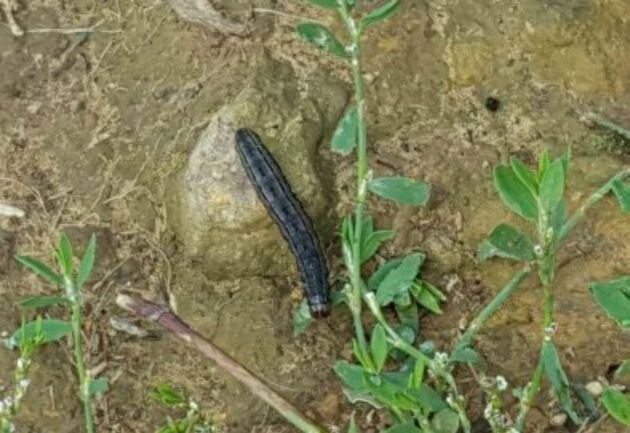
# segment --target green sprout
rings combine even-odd
[[[58,247],[53,252],[57,262],[58,272],[34,258],[26,256],[16,256],[16,260],[49,283],[64,290],[53,295],[31,297],[22,301],[18,304],[23,308],[31,309],[47,307],[58,305],[67,307],[71,314],[71,321],[49,319],[27,323],[17,332],[29,333],[38,328],[43,330],[44,337],[41,342],[51,342],[62,338],[70,334],[73,342],[75,363],[80,385],[80,397],[83,403],[86,429],[88,433],[94,433],[94,419],[91,398],[96,394],[104,393],[107,389],[108,385],[106,378],[92,379],[87,372],[84,359],[82,329],[83,303],[82,289],[92,273],[95,259],[96,247],[96,240],[94,234],[90,239],[84,255],[76,269],[73,262],[74,257],[71,243],[67,235],[62,233]]]
[[[152,396],[155,400],[167,406],[184,411],[185,415],[177,419],[173,419],[169,417],[166,425],[159,428],[155,433],[218,433],[219,431],[213,418],[206,416],[200,412],[198,404],[189,397],[186,396],[187,392],[180,392],[176,390],[169,384],[161,384],[156,386]]]

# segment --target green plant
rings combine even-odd
[[[188,396],[186,392],[179,392],[170,385],[166,384],[161,384],[156,386],[152,396],[155,400],[169,407],[184,411],[185,415],[177,419],[172,419],[169,417],[166,425],[157,429],[156,433],[218,433],[219,431],[213,418],[207,416],[200,412],[198,404]]]
[[[500,425],[493,425],[492,420],[488,419],[495,432],[523,432],[527,415],[540,389],[544,376],[548,379],[562,408],[575,423],[582,422],[584,415],[575,407],[572,394],[582,399],[587,409],[593,405],[577,386],[571,382],[563,370],[560,358],[554,342],[557,327],[554,321],[554,284],[557,265],[557,253],[568,235],[591,207],[611,191],[616,195],[624,212],[630,212],[630,186],[627,181],[630,171],[625,170],[612,177],[607,183],[596,191],[569,217],[566,210],[564,191],[569,169],[570,153],[554,160],[545,151],[540,158],[537,171],[533,171],[518,159],[512,159],[509,165],[500,165],[494,171],[494,183],[500,197],[509,209],[535,227],[535,238],[508,224],[500,224],[480,246],[477,256],[481,262],[494,256],[523,262],[525,266],[512,281],[488,306],[473,323],[460,340],[457,349],[469,348],[473,337],[479,329],[482,322],[498,309],[526,276],[535,268],[540,283],[543,314],[541,351],[538,364],[529,383],[519,393],[520,409],[514,423],[507,421]]]
[[[357,159],[357,183],[354,215],[344,217],[341,230],[342,250],[348,279],[345,289],[334,299],[335,303],[343,302],[348,306],[353,320],[355,335],[353,350],[357,364],[340,361],[335,365],[335,371],[342,380],[352,401],[365,401],[387,410],[391,415],[393,422],[388,432],[413,432],[452,433],[462,427],[465,432],[470,432],[470,423],[464,411],[464,400],[458,390],[447,362],[449,357],[443,353],[436,353],[430,342],[418,347],[414,345],[418,337],[419,305],[437,313],[444,296],[437,288],[418,278],[418,273],[425,256],[418,253],[384,262],[370,278],[363,271],[363,265],[372,259],[383,242],[393,237],[395,233],[390,230],[376,230],[367,210],[367,201],[370,194],[404,205],[424,205],[429,197],[429,187],[426,183],[402,177],[375,178],[368,165],[365,88],[362,70],[362,37],[366,29],[392,16],[399,7],[399,0],[390,0],[380,7],[360,15],[355,0],[306,0],[311,4],[335,12],[346,28],[348,43],[342,44],[328,28],[316,23],[302,23],[297,26],[297,32],[306,41],[348,62],[352,72],[354,91],[354,99],[339,124],[332,138],[332,150],[346,156],[356,151]],[[363,320],[364,306],[376,321],[368,339]],[[307,311],[301,307],[296,325],[303,327]],[[395,322],[388,321],[386,311],[392,308],[398,317]],[[433,378],[434,388],[425,383],[426,376]]]
[[[590,291],[601,308],[625,330],[630,329],[630,277],[626,276],[612,281],[599,283],[594,283],[590,285]],[[619,389],[609,386],[605,388],[602,397],[602,402],[611,416],[619,422],[630,427],[630,397],[623,394]],[[614,376],[615,379],[630,374],[630,360],[625,360],[616,370]]]
[[[31,327],[22,327],[11,336],[6,343],[9,348],[19,348],[20,355],[16,363],[15,369],[13,373],[13,388],[10,393],[0,400],[0,433],[11,433],[16,430],[12,420],[17,414],[23,399],[30,384],[29,373],[34,355],[37,349],[46,339],[50,339],[50,335],[46,335],[49,330],[45,326],[40,317]]]
[[[96,247],[96,240],[93,235],[89,242],[84,255],[76,269],[73,263],[74,257],[71,243],[66,235],[62,233],[58,247],[53,252],[60,272],[56,272],[46,265],[34,258],[26,256],[16,256],[17,261],[57,288],[64,288],[62,293],[45,296],[37,296],[26,299],[18,303],[21,307],[29,309],[48,307],[55,305],[67,307],[71,312],[71,321],[48,319],[38,322],[26,323],[18,332],[29,333],[41,326],[45,337],[42,342],[50,342],[71,334],[74,348],[75,364],[80,384],[80,397],[83,402],[86,428],[88,433],[94,433],[94,424],[91,399],[96,394],[106,392],[108,384],[105,378],[92,379],[86,370],[82,345],[83,340],[81,331],[82,327],[83,303],[82,288],[91,275],[95,259]]]

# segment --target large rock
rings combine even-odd
[[[328,199],[319,164],[318,145],[327,143],[347,100],[347,93],[342,85],[321,76],[314,77],[305,83],[299,83],[290,65],[262,56],[240,93],[216,113],[191,153],[185,166],[170,188],[167,200],[171,226],[190,256],[204,263],[208,276],[215,278],[257,275],[277,275],[292,272],[292,260],[280,234],[257,197],[245,174],[234,148],[234,132],[241,127],[247,127],[256,131],[276,158],[291,185],[323,236],[335,228],[330,224],[322,224],[328,205]]]

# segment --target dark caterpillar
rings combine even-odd
[[[322,252],[320,244],[312,223],[299,201],[292,191],[280,168],[257,134],[247,129],[239,129],[236,133],[236,149],[247,174],[259,197],[278,226],[296,259],[300,274],[304,283],[307,300],[312,315],[316,317],[326,316],[329,312],[328,272],[325,258]]]

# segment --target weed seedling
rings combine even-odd
[[[92,379],[87,372],[84,359],[82,331],[83,302],[82,289],[91,274],[95,260],[96,240],[93,235],[89,242],[84,255],[76,269],[73,263],[74,256],[71,243],[66,235],[62,233],[58,247],[53,252],[57,262],[58,272],[36,259],[26,256],[17,256],[16,260],[55,287],[64,291],[53,295],[32,297],[19,302],[20,307],[31,309],[47,307],[55,305],[65,306],[70,310],[71,320],[67,321],[50,319],[27,323],[17,332],[30,332],[38,327],[44,332],[43,342],[52,342],[71,333],[74,349],[74,354],[76,369],[80,384],[80,395],[84,408],[86,429],[88,433],[94,433],[94,424],[91,399],[95,394],[105,392],[107,388],[107,382],[105,378]]]
[[[156,433],[218,433],[219,431],[213,418],[206,416],[200,412],[198,404],[189,397],[186,396],[187,392],[179,392],[171,386],[167,384],[159,384],[155,389],[152,395],[155,400],[169,407],[185,412],[185,415],[177,419],[173,419],[169,418],[166,425],[158,429]]]

